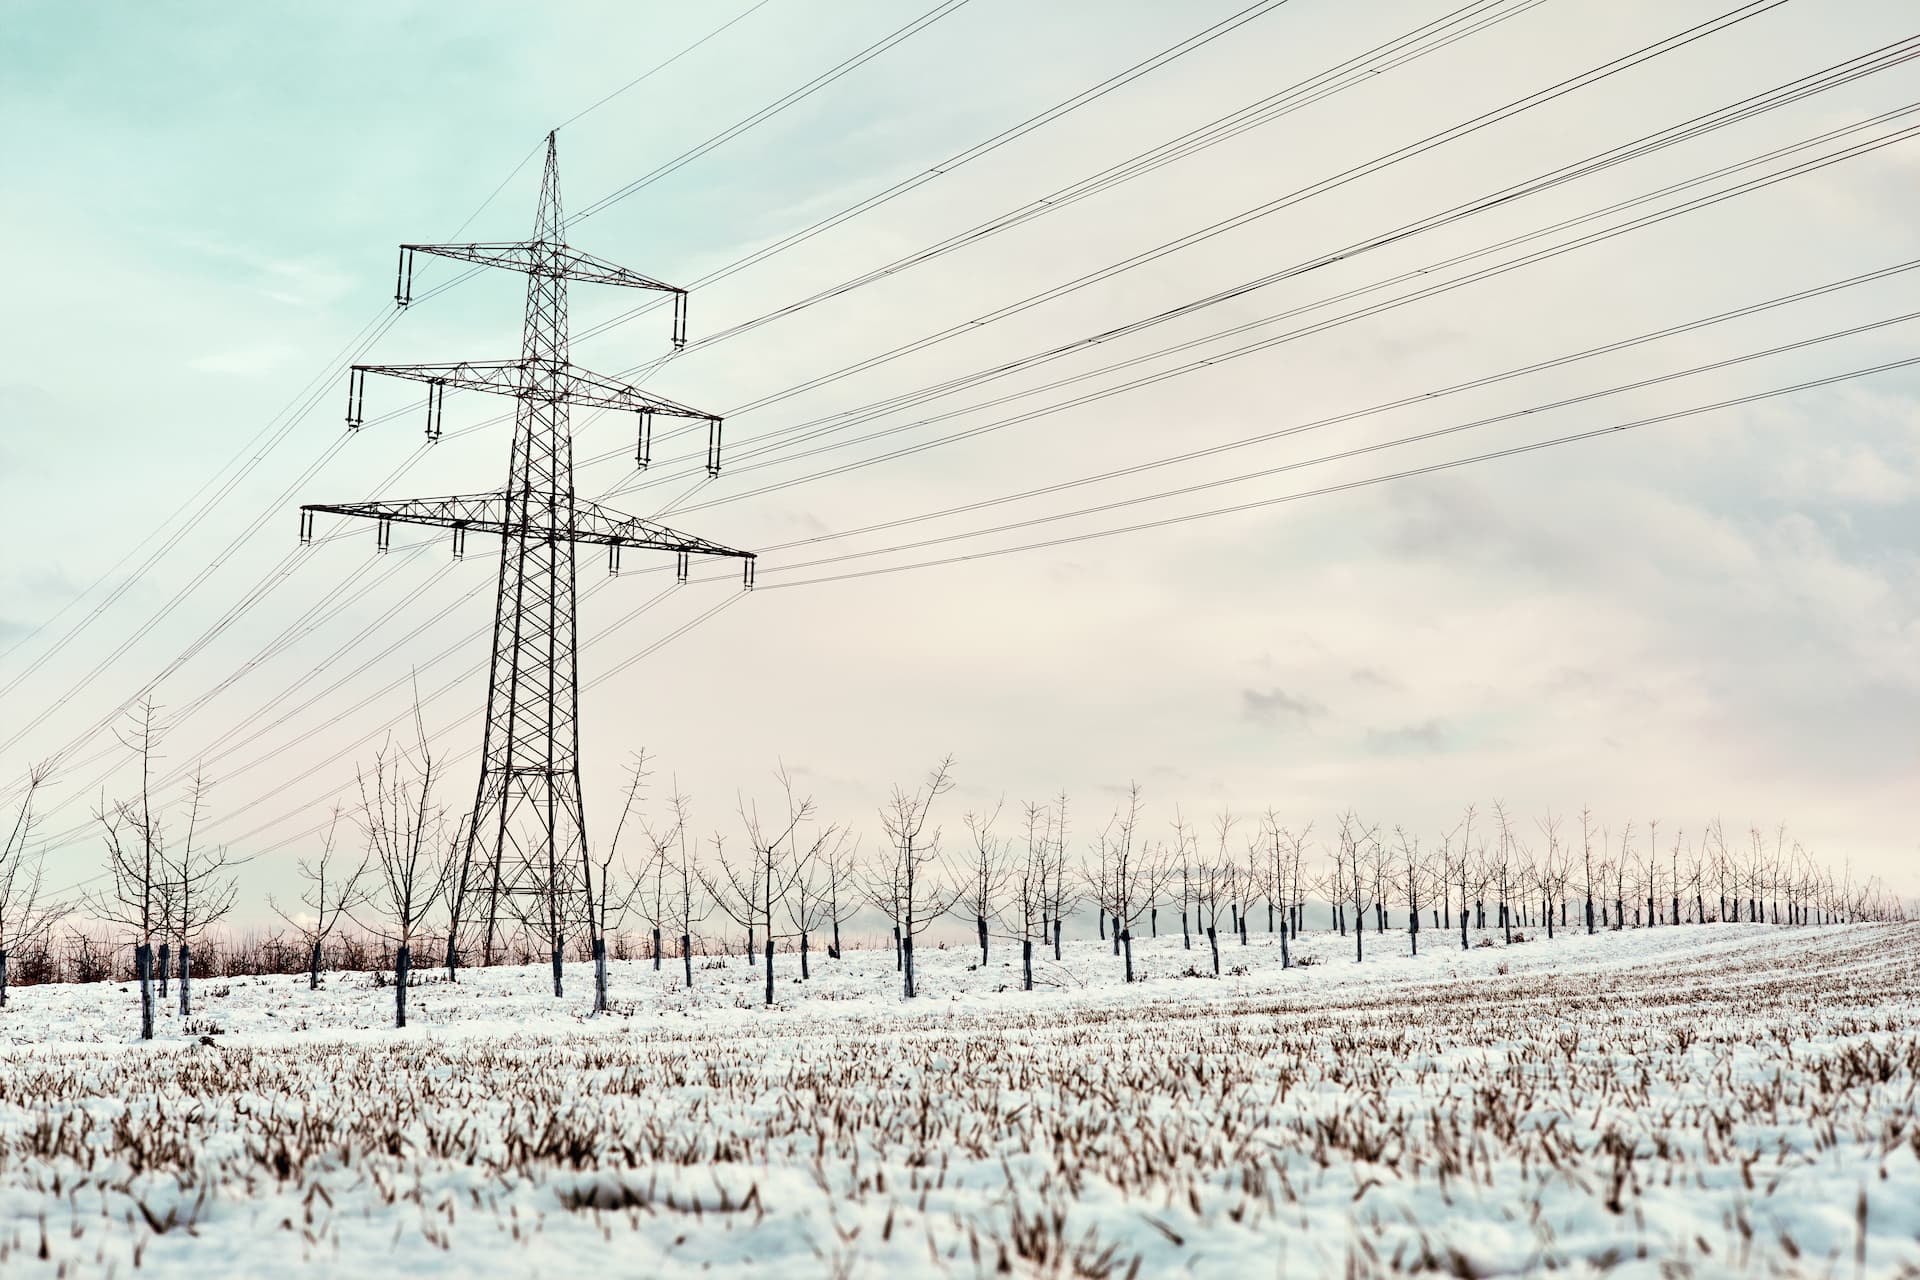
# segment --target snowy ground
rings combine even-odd
[[[1277,943],[1223,944],[1224,978],[1176,938],[1136,944],[1145,981],[1129,989],[1099,942],[1081,941],[1041,969],[1049,990],[1019,992],[1017,963],[974,970],[969,950],[925,951],[921,1000],[902,1004],[889,949],[819,961],[808,984],[782,954],[779,1008],[759,1008],[759,973],[738,959],[696,969],[696,990],[641,963],[615,964],[613,1017],[584,1019],[585,970],[555,1002],[540,969],[478,971],[411,990],[409,1030],[388,1029],[393,994],[368,975],[333,975],[317,994],[293,977],[199,982],[193,1019],[166,1018],[159,1044],[131,1044],[135,993],[120,984],[16,989],[0,1021],[0,1276],[241,1275],[680,1276],[738,1267],[777,1276],[1058,1275],[1333,1276],[1430,1269],[1444,1274],[1920,1275],[1920,925],[1798,929],[1715,924],[1460,950],[1427,933],[1417,960],[1392,933],[1357,967],[1346,939],[1315,933],[1298,950],[1319,963],[1282,972]]]

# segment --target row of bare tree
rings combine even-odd
[[[1583,809],[1576,840],[1553,814],[1523,826],[1497,801],[1487,817],[1474,807],[1431,841],[1345,813],[1326,842],[1267,813],[1150,820],[1138,784],[1076,850],[1065,793],[1005,816],[1005,802],[961,814],[966,839],[949,844],[936,811],[955,784],[952,759],[940,761],[916,787],[896,787],[879,814],[880,838],[868,853],[849,826],[825,821],[783,768],[775,804],[736,800],[737,831],[695,835],[690,800],[675,784],[655,806],[647,757],[634,760],[611,838],[593,854],[584,898],[555,890],[545,903],[520,901],[509,921],[479,919],[479,878],[462,862],[464,827],[437,798],[440,767],[416,719],[414,742],[383,747],[357,777],[356,804],[336,810],[315,853],[297,863],[303,887],[297,904],[269,901],[305,949],[310,987],[320,987],[323,947],[346,926],[378,937],[393,954],[396,1025],[404,1025],[414,942],[444,935],[448,978],[481,937],[480,962],[493,963],[500,931],[509,928],[552,954],[555,996],[562,996],[561,954],[584,943],[595,960],[595,1012],[607,1008],[606,940],[639,922],[649,931],[654,969],[677,948],[684,983],[693,985],[696,939],[709,940],[716,917],[739,932],[747,962],[764,967],[764,999],[774,1003],[776,955],[795,954],[800,981],[811,979],[815,938],[837,959],[848,921],[873,911],[891,928],[903,997],[916,996],[915,943],[939,920],[956,917],[970,926],[984,967],[997,940],[1018,945],[1023,988],[1034,987],[1036,952],[1060,959],[1065,920],[1090,907],[1128,982],[1135,981],[1134,934],[1177,921],[1185,949],[1204,939],[1218,974],[1222,931],[1245,946],[1257,912],[1291,964],[1291,943],[1306,926],[1310,904],[1365,957],[1365,929],[1404,928],[1416,953],[1423,926],[1469,941],[1472,929],[1596,929],[1741,920],[1793,923],[1892,917],[1905,909],[1879,884],[1824,867],[1782,829],[1730,842],[1717,819],[1692,833],[1629,822],[1614,832]],[[92,918],[124,931],[133,945],[143,1036],[152,1036],[156,980],[160,1000],[177,971],[179,1010],[190,1012],[191,948],[234,907],[239,860],[204,839],[209,789],[197,772],[170,805],[150,785],[164,736],[156,708],[143,704],[122,737],[138,766],[138,788],[95,809],[107,855],[106,886],[78,904]],[[33,804],[48,775],[35,770],[0,848],[0,1007],[6,1003],[9,949],[44,947],[71,909],[46,895],[33,845]]]

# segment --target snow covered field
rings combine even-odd
[[[1044,992],[1019,992],[1017,952],[976,970],[969,949],[924,950],[921,999],[899,1001],[890,949],[817,960],[809,984],[782,954],[779,1007],[759,1008],[759,972],[739,959],[703,962],[688,993],[674,965],[615,964],[613,1017],[588,1020],[589,974],[570,970],[568,999],[552,1000],[543,969],[495,969],[413,989],[407,1031],[389,1029],[393,993],[365,974],[332,975],[319,993],[292,977],[200,981],[193,1019],[166,1018],[157,1044],[132,1044],[136,995],[121,984],[18,988],[0,1020],[0,1275],[682,1276],[738,1267],[773,1276],[1044,1275],[1324,1276],[1430,1270],[1445,1274],[1920,1275],[1920,925],[1777,928],[1711,924],[1461,950],[1430,933],[1410,960],[1404,934],[1370,935],[1368,963],[1353,965],[1350,940],[1314,932],[1297,949],[1318,963],[1283,972],[1274,942],[1223,943],[1223,978],[1176,937],[1136,943],[1145,982],[1129,988],[1100,942],[1069,942],[1065,963],[1043,965]]]

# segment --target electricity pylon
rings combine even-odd
[[[375,373],[427,384],[427,438],[439,439],[446,387],[508,395],[517,401],[507,484],[501,492],[436,498],[302,506],[301,538],[310,541],[316,511],[377,520],[377,546],[385,551],[395,522],[449,528],[459,557],[469,533],[498,534],[501,546],[482,762],[473,812],[465,826],[457,892],[485,895],[483,963],[490,963],[503,918],[519,919],[547,935],[552,947],[557,995],[562,940],[570,926],[582,922],[597,936],[580,772],[575,551],[579,544],[605,545],[615,573],[623,548],[674,551],[682,582],[691,555],[740,557],[745,585],[752,587],[754,556],[575,497],[569,407],[576,405],[638,414],[637,466],[650,462],[653,417],[663,415],[707,422],[707,472],[718,473],[721,418],[573,366],[569,358],[567,287],[569,280],[659,291],[673,297],[673,345],[685,346],[686,291],[581,252],[565,244],[554,135],[549,133],[535,234],[525,242],[401,246],[394,300],[410,304],[414,256],[421,253],[524,272],[529,279],[519,360],[351,367],[347,428],[362,426],[365,375]]]

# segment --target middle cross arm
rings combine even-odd
[[[547,394],[532,384],[529,360],[472,361],[394,365],[352,365],[350,377],[362,380],[367,372],[466,390],[516,396],[526,393]],[[558,377],[559,398],[579,406],[716,421],[719,416],[654,394],[619,380],[568,365],[561,366]],[[350,405],[359,403],[350,387]]]

